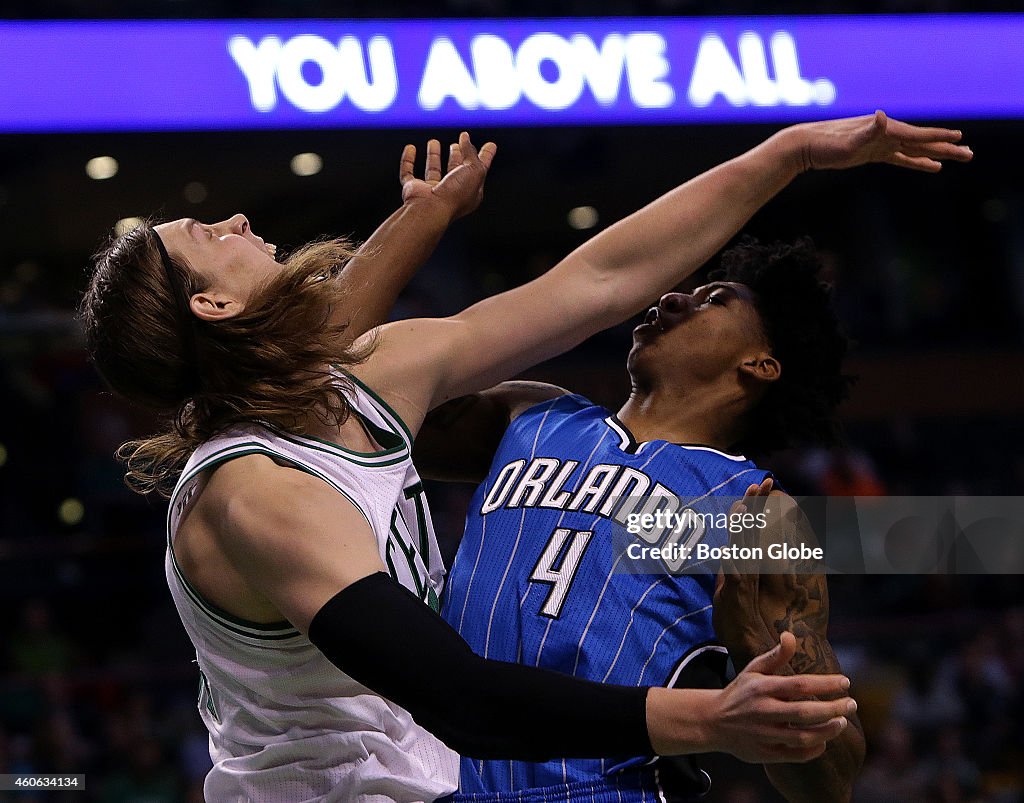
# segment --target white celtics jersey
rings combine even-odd
[[[190,458],[169,502],[166,576],[177,609],[196,650],[200,676],[199,711],[209,731],[213,767],[205,782],[205,799],[219,803],[295,803],[307,801],[430,801],[456,790],[459,758],[440,741],[417,725],[406,710],[377,695],[344,674],[288,622],[261,624],[243,621],[208,602],[187,582],[175,560],[172,546],[178,523],[193,501],[204,471],[225,461],[247,454],[266,454],[322,479],[351,501],[363,513],[377,539],[380,555],[392,577],[436,609],[445,574],[421,483],[411,463],[411,436],[395,413],[366,387],[356,384],[352,405],[382,450],[363,454],[312,438],[291,435],[256,424],[235,427],[201,446]]]

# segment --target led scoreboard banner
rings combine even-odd
[[[561,19],[557,20],[366,20],[0,22],[0,132],[211,130],[310,128],[770,122],[861,114],[880,108],[902,118],[1024,118],[1024,14],[988,15]]]

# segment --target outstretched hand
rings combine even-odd
[[[945,159],[966,163],[974,157],[969,147],[958,144],[963,134],[959,131],[943,128],[917,126],[889,118],[880,110],[871,115],[798,125],[789,130],[803,137],[800,150],[803,169],[843,169],[874,162],[882,162],[925,172],[939,172]]]
[[[400,179],[403,203],[420,198],[431,199],[443,204],[453,220],[464,216],[474,211],[482,201],[485,179],[498,147],[492,142],[488,142],[478,151],[472,143],[468,133],[462,132],[457,142],[450,145],[446,172],[442,173],[441,145],[437,139],[428,140],[425,168],[423,178],[419,179],[414,176],[416,147],[409,143],[403,150],[400,165]]]

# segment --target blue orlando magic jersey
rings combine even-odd
[[[513,421],[501,442],[488,476],[472,498],[464,536],[449,577],[442,613],[477,653],[485,657],[543,667],[600,682],[628,685],[719,685],[724,667],[724,648],[714,644],[711,611],[717,561],[697,559],[697,547],[727,545],[730,533],[722,518],[750,483],[758,483],[768,475],[745,458],[704,447],[679,445],[659,440],[638,444],[614,415],[579,396],[569,395],[533,407]],[[462,758],[460,793],[493,793],[555,786],[605,780],[611,787],[653,760],[652,756],[623,756],[596,760],[562,759],[539,763]],[[688,683],[685,672],[715,657],[715,683]],[[672,526],[643,529],[642,514],[659,511],[673,512],[678,518],[660,520]],[[668,560],[651,559],[641,548],[674,545]],[[686,511],[703,514],[683,522]]]

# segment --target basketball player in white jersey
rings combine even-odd
[[[349,253],[340,241],[313,244],[279,264],[242,215],[212,226],[188,220],[135,229],[99,254],[82,307],[90,351],[105,380],[127,397],[168,415],[168,430],[128,448],[129,481],[137,488],[169,492],[167,577],[205,678],[201,712],[210,732],[214,767],[206,782],[207,799],[218,801],[429,801],[456,789],[458,750],[472,756],[537,760],[558,756],[726,751],[752,762],[813,760],[842,729],[856,704],[842,693],[849,681],[838,675],[775,676],[795,648],[791,633],[722,691],[601,686],[544,671],[480,659],[432,610],[443,577],[428,511],[408,452],[427,411],[448,399],[490,386],[630,316],[699,267],[765,203],[804,170],[884,162],[935,172],[941,159],[969,160],[956,131],[906,125],[878,115],[790,127],[741,156],[688,182],[587,242],[542,277],[446,319],[400,321],[352,341],[366,320],[352,304],[362,285],[334,277]],[[484,174],[494,147],[477,152],[464,133],[454,150],[455,168],[440,184],[406,182],[413,211],[444,224],[473,206]],[[433,234],[410,250],[429,250]],[[437,159],[427,179],[440,179]]]

